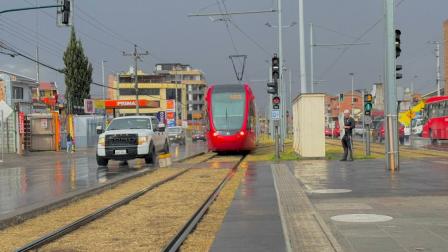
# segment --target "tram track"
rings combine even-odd
[[[240,163],[243,161],[245,156],[242,156],[240,160],[236,163],[225,177],[210,195],[204,202],[201,206],[191,217],[183,226],[163,249],[164,252],[173,252],[178,251],[184,242],[192,232],[199,223],[224,187],[227,183],[233,176]]]
[[[96,211],[58,229],[46,234],[18,249],[15,251],[27,251],[41,249],[46,250],[45,247],[48,243],[50,245],[59,239],[63,239],[68,234],[73,235],[76,231],[82,227],[95,222],[95,221],[121,207],[131,203],[144,195],[153,191],[154,189],[159,188],[184,176],[190,171],[195,170],[194,166],[185,168],[171,176],[152,184],[145,188]],[[207,199],[189,220],[186,224],[182,226],[181,232],[177,233],[171,240],[176,242],[172,243],[177,246],[177,244],[181,245],[184,240],[206,212],[208,208],[216,198],[228,180],[230,180],[235,170],[243,159],[245,157],[241,156],[237,162],[232,167],[224,178],[207,198]],[[217,155],[211,155],[203,159],[198,163],[204,163],[213,160]],[[197,170],[204,168],[198,168]]]

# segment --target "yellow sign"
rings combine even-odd
[[[105,108],[105,104],[104,100],[94,100],[94,107],[96,108],[103,109]]]
[[[193,113],[192,116],[193,119],[201,119],[202,118],[202,114],[200,113]]]
[[[420,101],[417,105],[411,108],[410,110],[402,112],[399,115],[399,122],[406,126],[409,126],[413,118],[414,119],[416,115],[416,113],[417,113],[424,109],[425,105],[424,101]]]

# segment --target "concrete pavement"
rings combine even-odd
[[[212,251],[223,251],[229,249],[236,251],[287,251],[289,246],[291,251],[448,251],[448,157],[446,158],[431,158],[410,161],[402,160],[400,172],[391,173],[385,170],[384,160],[366,160],[350,162],[315,160],[282,163],[278,165],[267,162],[250,163],[247,177],[243,180],[221,228],[213,244]]]

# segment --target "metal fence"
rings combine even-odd
[[[79,115],[74,117],[75,140],[74,140],[76,148],[82,148],[93,147],[97,146],[98,136],[96,132],[96,127],[103,124],[104,118],[103,116],[91,115]],[[61,137],[64,143],[63,147],[66,146],[66,133],[65,131]]]

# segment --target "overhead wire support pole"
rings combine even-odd
[[[311,93],[314,93],[314,36],[313,27],[313,23],[310,23],[310,77]]]
[[[442,44],[438,41],[434,41],[430,42],[430,43],[435,45],[436,47],[434,51],[435,52],[436,62],[436,80],[437,92],[437,96],[440,96],[441,94],[441,81],[440,64],[440,44]]]
[[[392,172],[399,170],[398,153],[398,138],[397,115],[397,100],[396,77],[396,63],[395,40],[394,13],[394,0],[385,0],[385,16],[386,14],[385,31],[386,48],[385,57],[385,71],[386,79],[385,77],[386,90],[385,95],[386,123],[385,127],[386,143],[386,168]]]
[[[271,10],[252,11],[230,12],[224,13],[194,13],[188,14],[188,17],[196,17],[213,16],[222,16],[237,15],[254,14],[269,13],[273,13],[278,11],[273,9]]]
[[[299,0],[299,51],[300,57],[299,55],[300,67],[300,73],[301,89],[301,93],[307,93],[306,66],[305,67],[306,62],[305,53],[305,41],[304,34],[305,30],[304,25],[304,7],[303,0]]]
[[[279,92],[281,100],[280,106],[280,144],[283,148],[285,133],[285,108],[284,103],[285,105],[284,97],[285,99],[284,91],[285,89],[283,81],[283,60],[284,62],[283,53],[282,30],[283,29],[282,24],[282,0],[277,0],[278,5],[277,9],[278,15],[278,49],[279,53],[278,55],[280,60],[279,61]]]
[[[134,59],[134,85],[136,96],[136,114],[139,115],[139,99],[138,80],[138,60],[142,58],[140,57],[144,55],[149,55],[149,52],[147,51],[144,53],[139,53],[137,50],[137,45],[134,45],[134,52],[132,53],[127,53],[123,52],[123,56],[132,56]]]

